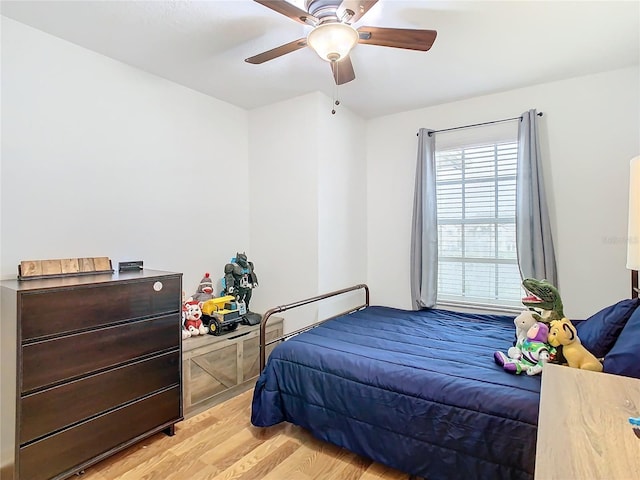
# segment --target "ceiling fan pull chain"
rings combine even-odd
[[[338,94],[338,82],[334,83],[334,91],[332,108],[331,112],[334,116],[336,112],[335,107],[339,105]],[[339,78],[339,71],[338,73],[339,66],[339,62],[338,62],[334,60],[331,62],[334,64],[333,66],[335,70],[335,75],[336,79]]]

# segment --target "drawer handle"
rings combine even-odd
[[[153,289],[157,292],[161,291],[163,287],[163,286],[162,282],[158,281],[156,281],[153,285]]]

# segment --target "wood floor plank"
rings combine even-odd
[[[192,463],[187,467],[183,466],[171,472],[166,472],[164,477],[159,477],[159,480],[207,480],[213,477],[215,473],[210,465],[205,464],[199,460]]]
[[[372,463],[372,461],[355,454],[349,452],[349,456],[345,456],[345,460],[341,468],[337,467],[325,476],[316,476],[314,480],[323,480],[321,479],[330,480],[337,477],[336,476],[342,480],[359,480],[367,470]]]
[[[182,439],[188,438],[195,435],[199,435],[202,431],[221,422],[221,417],[215,415],[211,412],[207,411],[202,413],[196,422],[188,420],[181,422],[176,425],[176,429],[179,430]]]
[[[101,471],[109,478],[123,478],[127,472],[139,465],[152,460],[157,462],[164,452],[176,444],[184,442],[195,436],[196,442],[201,432],[219,423],[220,419],[207,411],[199,418],[198,422],[181,422],[176,425],[176,435],[169,437],[163,433],[159,433],[107,459],[100,463]],[[100,478],[87,475],[84,480],[103,480]],[[93,474],[94,468],[89,468],[88,473]]]
[[[318,461],[321,456],[319,451],[306,445],[301,445],[300,448],[293,453],[269,473],[261,480],[280,480],[285,479],[308,480],[313,480],[313,477],[307,473],[311,465]]]
[[[263,443],[273,437],[277,435],[284,430],[284,424],[277,429],[270,429],[269,436],[261,435],[257,438],[252,428],[246,428],[224,441],[224,448],[215,448],[207,452],[202,458],[203,462],[214,467],[217,473],[226,469],[249,454]]]
[[[214,475],[210,466],[200,461],[196,451],[193,456],[177,457],[170,453],[165,454],[157,463],[149,462],[139,465],[118,477],[118,480],[206,480],[212,478]]]
[[[404,473],[386,466],[379,463],[373,462],[369,467],[365,473],[358,480],[406,480],[410,477]]]
[[[248,480],[261,479],[301,446],[297,443],[288,439],[281,447],[260,459],[256,465],[242,475],[236,480]]]
[[[347,480],[351,479],[358,480],[367,469],[372,462],[337,446],[332,445],[317,439],[300,427],[292,426],[287,432],[288,438],[294,438],[302,443],[301,447],[268,475],[264,480],[301,479],[327,479],[336,478]]]
[[[284,437],[276,436],[272,442],[267,442],[263,443],[212,479],[213,480],[243,480],[260,479],[276,467],[282,461],[300,447],[298,443]]]
[[[349,466],[349,463],[357,460],[359,456],[342,448],[314,439],[313,447],[319,451],[320,455],[318,461],[313,463],[306,472],[311,478],[318,480],[325,480],[333,478],[338,478],[343,479],[342,473],[345,468]]]
[[[176,470],[183,471],[188,470],[193,464],[198,462],[197,457],[191,456],[179,457],[166,450],[159,455],[155,457],[137,465],[118,477],[122,480],[165,480],[165,472],[175,472]]]
[[[116,454],[99,463],[97,466],[89,467],[83,477],[83,480],[102,480],[101,476],[93,476],[97,472],[109,479],[121,478],[129,471],[145,461],[156,458],[161,455],[166,449],[166,439],[170,438],[163,433],[155,435]]]
[[[250,390],[176,425],[176,434],[170,438],[161,432],[85,470],[84,480],[364,480],[409,480],[409,475],[371,461],[341,448],[315,438],[303,428],[286,422],[267,428],[253,427],[250,422],[252,391]]]
[[[218,422],[209,425],[203,429],[196,435],[192,435],[187,439],[171,447],[172,452],[178,456],[187,454],[193,451],[208,451],[215,447],[220,448],[226,448],[220,440],[229,438],[237,433],[247,426],[247,411],[235,409],[230,409],[229,415],[213,414],[214,418],[222,418]],[[185,421],[190,425],[199,421],[199,415]]]

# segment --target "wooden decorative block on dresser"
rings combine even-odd
[[[2,453],[3,477],[26,480],[57,479],[65,478],[138,441],[162,430],[173,435],[174,424],[182,419],[181,376],[181,308],[182,274],[143,270],[116,274],[100,274],[75,277],[2,282]]]
[[[184,414],[186,418],[194,415],[251,388],[259,373],[259,325],[251,326],[240,325],[235,331],[219,336],[208,335],[191,337],[183,340],[183,344]],[[283,336],[283,318],[272,317],[267,327],[267,341]],[[275,344],[267,347],[267,354],[274,348]]]

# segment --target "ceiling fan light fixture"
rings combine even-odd
[[[324,23],[314,28],[307,36],[307,43],[323,60],[330,61],[338,61],[346,57],[358,42],[359,34],[351,25],[336,22],[334,23]]]

